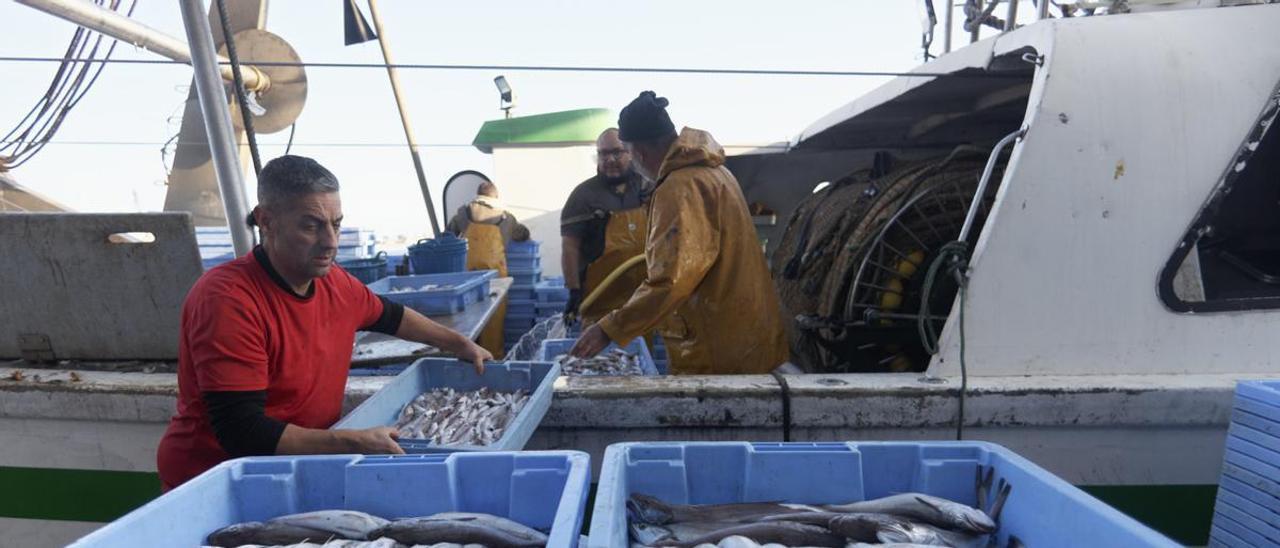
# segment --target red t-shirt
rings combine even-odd
[[[158,447],[157,466],[165,489],[174,487],[229,458],[215,437],[202,393],[208,391],[267,391],[266,416],[305,428],[326,429],[339,420],[356,330],[374,324],[382,313],[382,301],[357,279],[335,265],[324,277],[314,280],[310,296],[297,296],[265,261],[265,253],[259,250],[210,270],[199,279],[186,298],[182,311],[178,377],[179,391],[177,409]]]

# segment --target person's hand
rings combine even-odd
[[[577,320],[578,311],[582,298],[582,289],[569,289],[569,298],[565,306],[563,318],[565,324],[569,325]]]
[[[354,452],[362,454],[404,454],[403,450],[396,441],[399,436],[398,431],[392,427],[376,427],[359,430],[347,430],[347,436]]]
[[[607,347],[611,342],[608,336],[598,324],[593,324],[585,329],[569,353],[573,357],[583,359],[594,357]]]
[[[467,340],[467,344],[457,355],[458,359],[472,362],[478,375],[483,375],[485,368],[484,361],[492,361],[494,358],[491,353],[471,340]]]

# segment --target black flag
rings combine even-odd
[[[356,4],[356,0],[346,0],[344,7],[344,21],[345,45],[350,45],[357,44],[377,39],[377,35],[371,28]]]

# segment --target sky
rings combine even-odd
[[[697,1],[651,0],[638,2],[381,0],[378,4],[394,59],[397,63],[660,67],[864,71],[906,71],[921,64],[922,3],[908,0]],[[68,118],[52,144],[12,174],[19,183],[83,212],[159,211],[163,206],[167,168],[160,145],[177,133],[192,71],[188,65],[109,65],[93,89]],[[582,108],[620,109],[642,90],[652,89],[671,100],[669,111],[675,123],[709,130],[725,145],[754,145],[788,140],[820,117],[889,80],[885,77],[689,75],[504,71],[516,94],[515,116]],[[312,156],[332,170],[343,183],[344,224],[415,237],[429,233],[427,217],[385,70],[309,67],[307,104],[297,123],[292,153]],[[401,70],[401,83],[437,206],[445,179],[463,169],[491,172],[492,158],[469,146],[484,120],[501,118],[493,70]],[[267,29],[287,40],[306,62],[382,63],[377,42],[344,47],[341,0],[276,0],[270,3]],[[72,24],[12,2],[0,2],[0,56],[61,56],[75,28]],[[43,94],[57,63],[0,62],[0,131],[7,132]],[[141,2],[132,17],[177,38],[186,37],[175,1]],[[283,153],[289,131],[258,136],[264,161]],[[117,58],[157,59],[154,54],[123,44],[115,49]]]

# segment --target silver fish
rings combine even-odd
[[[640,364],[639,355],[615,348],[591,358],[577,358],[566,355],[559,355],[555,359],[561,366],[562,373],[568,376],[610,376],[643,375],[644,371]]]
[[[433,390],[421,394],[401,410],[395,426],[403,439],[424,439],[435,445],[489,445],[501,439],[503,433],[528,399],[528,393],[524,391],[508,394],[499,393],[486,387],[476,391],[462,392],[447,388]]]
[[[771,502],[692,505],[668,504],[654,497],[634,492],[628,499],[627,504],[628,513],[633,520],[654,525],[664,525],[676,522],[741,522],[788,513],[815,512],[820,510],[812,506]]]
[[[851,513],[856,512],[889,514],[921,521],[939,527],[960,530],[973,533],[991,533],[997,528],[994,520],[984,512],[975,508],[948,500],[919,493],[904,493],[873,500],[856,502],[839,505],[826,505],[821,507],[830,511]]]
[[[651,546],[663,541],[677,540],[672,532],[664,527],[650,524],[633,521],[629,521],[628,526],[629,533],[632,540],[640,545]]]
[[[851,513],[839,515],[830,518],[826,526],[833,532],[855,542],[886,542],[881,533],[886,529],[896,527],[909,530],[913,524],[901,518],[883,514],[861,513]]]
[[[246,522],[228,526],[213,532],[207,538],[207,545],[230,548],[245,545],[285,545],[306,542],[325,542],[334,538],[335,534],[310,528],[280,523]]]
[[[357,540],[366,540],[370,532],[387,524],[387,520],[363,512],[348,510],[325,510],[282,516],[270,519],[267,523],[272,524],[276,523],[297,526],[327,532],[344,539]]]
[[[388,537],[405,544],[434,544],[438,543],[481,544],[491,548],[512,548],[541,547],[546,545],[548,538],[545,534],[516,522],[488,514],[449,512],[425,517],[396,520],[372,533],[375,537]]]
[[[964,533],[957,531],[950,531],[926,524],[914,524],[908,521],[903,521],[898,524],[888,524],[883,526],[876,535],[876,539],[883,543],[908,543],[934,545],[940,547],[963,548],[980,548],[987,544],[989,535],[983,535]]]
[[[806,546],[830,548],[845,548],[846,542],[843,537],[833,534],[824,528],[805,524],[785,522],[765,522],[736,525],[692,540],[675,542],[660,542],[658,546],[681,548],[692,548],[705,543],[717,543],[728,537],[737,536],[746,537],[756,542],[777,543],[789,546]]]

